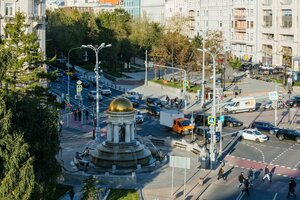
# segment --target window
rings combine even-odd
[[[6,3],[5,6],[5,15],[8,16],[13,16],[14,12],[13,14],[13,3]]]
[[[292,10],[290,9],[283,9],[282,12],[282,27],[285,28],[291,28],[292,26]]]
[[[254,22],[252,20],[250,23],[250,28],[253,28],[254,26]]]

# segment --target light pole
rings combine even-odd
[[[215,53],[213,53],[206,49],[197,49],[197,50],[208,53],[212,58],[213,60],[213,96],[212,113],[212,117],[214,117],[216,122],[216,57],[221,54],[220,50],[222,49],[218,48]],[[215,126],[211,126],[211,135],[210,154],[210,160],[211,158],[210,166],[211,170],[212,168],[212,162],[215,162],[216,160],[216,154],[215,156],[216,151],[215,142],[216,144]],[[228,49],[224,52],[230,51],[230,49]]]
[[[80,47],[84,48],[88,48],[94,51],[96,56],[96,63],[95,67],[96,81],[96,128],[95,132],[96,134],[96,138],[99,142],[100,140],[100,134],[99,117],[99,66],[98,55],[100,50],[109,47],[113,46],[110,44],[105,45],[105,43],[103,43],[99,46],[92,46],[91,44],[87,45],[83,45]]]

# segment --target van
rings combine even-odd
[[[238,97],[240,98],[235,98],[231,100],[228,104],[224,106],[224,111],[228,113],[232,113],[243,112],[247,111],[250,112],[255,111],[256,107],[256,101],[254,97]]]

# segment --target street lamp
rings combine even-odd
[[[103,43],[99,46],[94,46],[90,44],[88,45],[83,45],[80,47],[84,48],[88,48],[94,51],[96,56],[96,63],[95,67],[96,81],[96,128],[95,132],[96,134],[96,138],[99,142],[100,140],[100,134],[99,117],[99,66],[98,55],[100,50],[109,47],[113,46],[110,44],[105,45],[105,43]]]
[[[212,111],[212,115],[215,119],[216,121],[216,57],[221,54],[221,49],[219,48],[215,51],[217,52],[212,53],[212,52],[206,49],[196,49],[199,51],[208,53],[212,58],[213,60],[213,98]],[[216,139],[215,131],[215,126],[211,126],[210,128],[211,134],[210,155],[211,162],[210,166],[211,170],[212,168],[212,162],[215,162],[216,160],[215,151],[216,151],[215,147]],[[230,50],[230,49],[225,50],[225,52],[231,51]]]

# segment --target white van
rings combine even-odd
[[[224,105],[224,111],[228,113],[232,113],[248,111],[250,112],[255,111],[256,107],[256,101],[254,97],[238,97],[240,98],[235,98],[230,101],[225,107]]]

